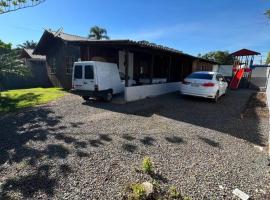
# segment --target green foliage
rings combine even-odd
[[[270,9],[266,11],[265,14],[270,20]]]
[[[181,193],[177,191],[176,187],[172,186],[169,191],[169,197],[172,199],[177,199],[181,198]]]
[[[270,64],[270,52],[269,52],[266,60],[266,64]]]
[[[132,192],[132,198],[135,200],[140,200],[144,199],[146,195],[146,191],[143,185],[141,184],[135,184],[131,186]]]
[[[11,90],[3,92],[2,93],[0,99],[0,113],[3,112],[11,112],[21,108],[29,107],[46,103],[54,100],[65,95],[65,92],[61,90],[63,89],[57,88],[32,88],[34,89],[29,89]]]
[[[29,7],[33,7],[38,5],[46,1],[44,0],[0,0],[0,14],[6,13],[17,10]]]
[[[31,73],[30,69],[26,66],[25,65],[23,61],[20,57],[20,51],[18,50],[12,50],[8,53],[4,54],[0,54],[0,77],[3,76],[8,73],[13,74],[15,74],[21,76],[26,76],[31,75]]]
[[[153,172],[153,163],[149,157],[145,157],[143,160],[142,164],[142,168],[143,172],[148,173],[149,174]]]
[[[37,43],[32,40],[30,41],[26,41],[22,44],[17,46],[19,47],[17,48],[23,48],[21,49],[25,48],[28,49],[32,49],[36,48],[37,44]]]
[[[182,200],[192,200],[192,198],[188,197],[184,197],[184,199]]]
[[[107,34],[107,30],[104,28],[102,28],[98,26],[95,26],[91,28],[90,31],[90,35],[89,33],[88,38],[93,39],[99,40],[104,39],[109,39],[109,36]]]
[[[199,54],[200,57],[206,59],[215,61],[219,63],[220,64],[224,65],[228,65],[233,64],[234,60],[232,55],[227,51],[214,51],[207,53],[203,55],[201,55]]]
[[[0,40],[0,90],[3,85],[1,82],[1,76],[5,76],[5,74],[14,74],[20,76],[29,76],[32,74],[31,73],[30,69],[26,66],[25,67],[24,61],[20,58],[21,52],[20,50],[11,48],[12,45],[9,43],[4,43],[4,42]]]

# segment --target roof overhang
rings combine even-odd
[[[116,48],[124,50],[131,50],[133,49],[142,51],[144,50],[148,52],[174,54],[183,56],[191,58],[195,60],[199,60],[205,62],[213,64],[220,64],[214,61],[201,58],[184,53],[181,51],[171,48],[144,41],[137,41],[125,39],[121,40],[95,40],[78,36],[67,34],[60,32],[55,32],[47,30],[45,30],[40,40],[37,45],[36,49],[34,50],[34,54],[46,55],[46,53],[50,47],[51,46],[49,45],[57,40],[59,40],[65,43],[78,46],[99,46],[104,47],[104,46],[112,48]]]
[[[246,49],[242,49],[240,50],[235,52],[230,55],[237,56],[249,56],[258,55],[262,55],[258,52],[257,52],[250,50]]]

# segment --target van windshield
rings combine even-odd
[[[77,79],[82,79],[82,66],[80,65],[76,65],[74,69],[74,78]]]
[[[199,79],[212,80],[213,76],[213,74],[201,73],[194,73],[190,74],[187,78],[194,79]]]

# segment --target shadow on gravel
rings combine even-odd
[[[177,136],[173,136],[171,137],[165,137],[165,140],[171,143],[176,144],[184,143],[184,140],[181,138]]]
[[[62,118],[61,116],[56,116],[54,112],[48,107],[37,107],[17,113],[13,113],[6,115],[0,117],[0,170],[5,181],[2,184],[2,189],[0,191],[0,199],[14,199],[13,193],[17,193],[24,198],[34,198],[36,193],[43,193],[49,198],[54,195],[54,190],[60,179],[58,174],[54,172],[59,170],[59,174],[63,174],[67,175],[73,171],[68,164],[58,166],[55,164],[51,164],[68,157],[68,155],[72,153],[64,144],[68,144],[74,146],[75,150],[86,147],[87,143],[65,135],[64,133],[56,133],[60,131],[64,131],[65,127],[59,125]],[[65,142],[61,144],[50,144],[47,140],[49,139],[58,142]],[[78,151],[76,155],[79,157],[85,157],[86,155]],[[5,173],[9,173],[11,169],[12,173],[8,175],[9,178],[5,180]],[[109,138],[102,136],[104,139],[109,140]],[[13,169],[20,170],[15,173]],[[49,161],[53,159],[53,163]]]
[[[150,117],[154,115],[158,115],[170,119],[217,131],[221,133],[230,135],[247,141],[254,144],[264,146],[267,140],[259,129],[260,118],[254,112],[252,118],[241,118],[241,115],[250,97],[254,91],[245,89],[241,90],[229,91],[227,95],[221,98],[218,103],[214,103],[210,100],[200,98],[186,97],[182,97],[176,93],[161,96],[154,98],[142,100],[122,105],[118,105],[110,103],[103,103],[96,101],[83,103],[83,105],[98,108],[110,110],[110,111],[122,113],[130,115],[136,115],[144,117]]]
[[[23,197],[24,198],[33,198],[34,194],[37,192],[41,192],[45,193],[48,197],[52,197],[54,193],[54,187],[56,186],[57,182],[55,178],[50,178],[50,172],[49,174],[50,166],[48,165],[43,165],[38,168],[36,173],[33,174],[15,178],[7,180],[5,184],[2,187],[3,194],[2,197],[3,199],[7,199],[11,198],[12,200],[12,195],[11,197],[6,194],[9,192],[19,192]]]
[[[147,146],[154,146],[155,139],[152,137],[147,136],[140,140],[141,143]]]
[[[203,137],[198,137],[198,138],[207,144],[214,147],[220,148],[220,144],[217,142],[213,140]]]
[[[136,146],[132,144],[123,144],[122,147],[122,149],[130,153],[134,153],[137,149],[137,146]]]

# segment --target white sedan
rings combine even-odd
[[[203,71],[201,72],[194,72],[184,79],[181,86],[181,93],[184,95],[198,96],[199,97],[210,98],[214,100],[217,102],[219,97],[225,94],[227,90],[228,84],[225,79],[222,75],[216,72],[211,72]]]

